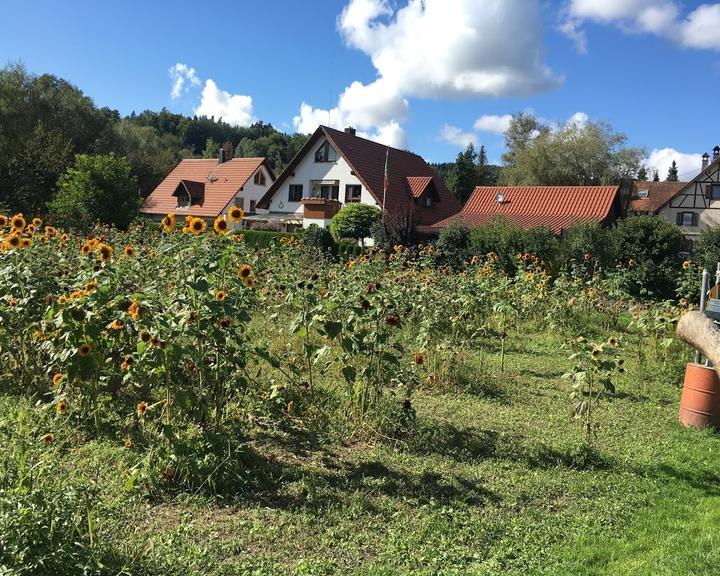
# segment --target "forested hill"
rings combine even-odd
[[[45,214],[48,201],[52,198],[58,179],[73,162],[76,154],[101,154],[114,153],[128,158],[142,195],[147,195],[175,166],[182,158],[217,155],[218,146],[223,145],[236,156],[265,156],[277,172],[285,166],[306,140],[306,135],[281,133],[270,124],[260,122],[248,127],[235,127],[214,118],[188,117],[164,109],[159,112],[148,111],[123,117],[115,109],[99,108],[79,89],[61,78],[47,74],[38,76],[30,74],[20,65],[12,65],[0,70],[0,205],[30,214]]]

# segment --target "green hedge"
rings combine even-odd
[[[288,237],[301,239],[303,238],[303,234],[295,232],[291,233],[285,232],[268,231],[260,230],[248,230],[237,231],[238,234],[242,234],[247,245],[255,247],[268,247],[283,238]]]

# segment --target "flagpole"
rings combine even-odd
[[[381,216],[381,220],[384,224],[385,214],[386,200],[386,196],[388,184],[388,171],[389,151],[389,147],[388,145],[386,152],[385,166],[384,173],[384,183],[383,198],[383,202]]]

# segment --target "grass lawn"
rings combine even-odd
[[[126,470],[138,456],[107,440],[69,446],[38,482],[45,490],[62,492],[66,479],[84,478],[96,489],[78,516],[93,525],[100,574],[369,574],[580,574],[715,575],[720,561],[720,475],[720,438],[711,433],[682,429],[677,422],[680,367],[643,369],[632,359],[633,346],[626,346],[627,371],[617,383],[617,398],[600,401],[597,414],[601,425],[593,451],[585,448],[579,425],[573,420],[568,381],[559,378],[571,365],[559,336],[544,334],[510,340],[505,374],[498,374],[498,354],[489,350],[458,355],[463,392],[420,392],[414,399],[418,428],[405,441],[358,445],[304,445],[258,434],[250,446],[257,465],[248,469],[244,497],[220,503],[200,493],[147,498],[128,489]],[[11,441],[3,456],[5,468],[19,465],[17,446],[23,441],[22,412],[15,399],[3,399]]]

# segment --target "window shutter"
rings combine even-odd
[[[693,213],[692,218],[692,226],[698,226],[698,215],[697,213]]]
[[[683,215],[683,213],[682,212],[678,212],[676,215],[676,223],[678,226],[682,225]]]

